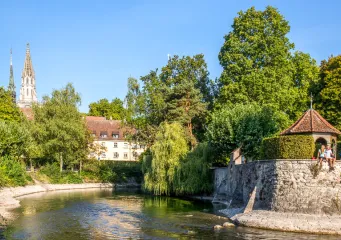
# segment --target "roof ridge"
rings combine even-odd
[[[309,109],[293,124],[288,128],[280,133],[280,135],[292,134],[299,133],[308,133],[319,132],[324,133],[341,134],[341,132],[333,126],[325,119],[315,110],[313,109]]]

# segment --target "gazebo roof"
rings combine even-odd
[[[318,112],[311,108],[303,114],[303,116],[299,119],[291,126],[287,129],[283,131],[280,135],[298,134],[303,133],[328,133],[338,135],[340,135],[341,133],[339,130],[334,127],[318,113]]]

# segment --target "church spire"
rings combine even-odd
[[[11,93],[13,100],[13,102],[16,102],[16,94],[15,89],[14,76],[13,72],[12,57],[12,49],[10,49],[10,73],[8,89]]]
[[[22,77],[29,76],[35,78],[35,76],[31,58],[30,52],[30,48],[29,43],[27,43],[26,52],[26,57],[25,59],[24,68],[22,73]]]
[[[27,44],[26,51],[26,55],[25,59],[24,66],[22,73],[22,79],[21,84],[20,95],[18,103],[18,106],[22,108],[31,107],[33,103],[37,102],[35,74],[32,63],[30,52],[30,47],[28,43]]]

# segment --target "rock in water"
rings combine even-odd
[[[234,227],[235,225],[233,223],[229,222],[225,222],[223,225],[223,227]]]
[[[224,228],[220,225],[215,225],[214,228],[214,230],[221,230],[219,229]]]

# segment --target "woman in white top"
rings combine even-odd
[[[328,145],[326,150],[325,151],[325,156],[329,164],[331,170],[335,168],[334,167],[335,159],[334,159],[332,150],[330,145]]]

